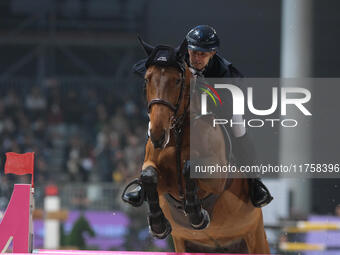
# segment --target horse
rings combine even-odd
[[[202,178],[196,179],[190,178],[190,153],[197,155],[209,155],[214,161],[224,165],[228,163],[227,150],[222,128],[218,124],[215,128],[209,122],[209,115],[203,116],[199,114],[198,97],[197,93],[190,98],[190,92],[192,88],[191,81],[194,77],[185,61],[185,55],[187,51],[187,43],[185,39],[177,48],[161,45],[154,47],[137,37],[147,54],[145,81],[145,90],[149,119],[148,138],[145,149],[145,156],[138,182],[141,186],[149,209],[148,218],[149,228],[152,235],[158,238],[165,238],[171,233],[176,252],[263,253],[270,253],[264,229],[262,212],[260,208],[255,208],[249,199],[247,178]],[[190,133],[196,130],[198,139],[190,140]],[[190,145],[198,150],[190,152]],[[190,129],[190,121],[194,125],[194,129]]]

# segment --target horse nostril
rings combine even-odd
[[[159,138],[155,138],[152,134],[152,131],[151,134],[151,141],[153,144],[155,148],[161,148],[165,140],[165,131],[164,129],[160,137]]]

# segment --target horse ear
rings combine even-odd
[[[154,48],[153,46],[149,44],[142,40],[140,36],[139,35],[138,33],[137,37],[140,43],[148,56],[150,55]]]
[[[181,44],[181,45],[176,48],[176,53],[178,58],[184,58],[185,55],[187,51],[188,44],[186,38],[184,38],[184,39]]]

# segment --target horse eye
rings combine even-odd
[[[148,79],[144,79],[144,83],[146,84],[150,81]]]

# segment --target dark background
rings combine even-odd
[[[56,79],[67,88],[72,85],[76,90],[80,90],[85,86],[105,86],[111,89],[118,89],[124,99],[133,94],[137,99],[141,92],[141,81],[132,77],[130,69],[133,63],[143,56],[143,52],[137,42],[135,34],[139,33],[144,39],[152,44],[163,44],[178,45],[191,28],[200,24],[209,24],[215,28],[221,40],[221,53],[248,77],[280,77],[281,1],[263,0],[227,0],[205,1],[201,0],[189,1],[160,1],[152,0],[148,1],[134,0],[125,1],[91,0],[37,0],[33,1],[23,0],[2,0],[0,5],[0,86],[3,94],[10,88],[26,92],[34,85],[41,86],[47,79]],[[312,1],[313,5],[313,51],[312,77],[340,77],[340,61],[338,48],[340,44],[339,26],[340,22],[340,1],[334,0]],[[337,143],[327,144],[327,137],[332,136],[335,140],[339,139],[337,127],[337,109],[331,106],[340,90],[335,87],[333,93],[323,95],[325,100],[313,107],[313,114],[321,117],[313,119],[313,155],[318,158],[327,158],[329,154],[337,156],[338,148]],[[313,180],[313,196],[312,208],[315,213],[332,213],[335,205],[340,203],[339,180]],[[279,140],[272,138],[272,146],[277,146]],[[333,125],[330,117],[335,117]],[[318,95],[318,87],[314,91]]]

